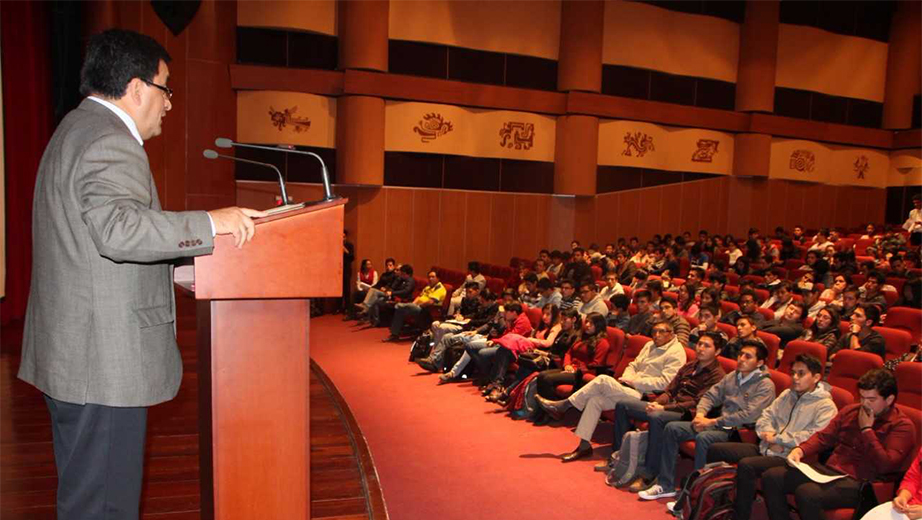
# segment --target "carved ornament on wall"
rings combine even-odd
[[[295,117],[298,107],[287,108],[281,111],[277,111],[270,105],[269,112],[272,124],[281,132],[286,126],[291,125],[296,133],[309,131],[312,122],[306,117]]]
[[[853,164],[854,170],[857,175],[857,179],[865,179],[865,175],[870,169],[869,158],[863,155],[859,155]]]
[[[625,149],[621,154],[625,156],[632,156],[632,148],[637,157],[643,157],[646,153],[656,151],[653,142],[653,137],[641,132],[627,132],[624,137]]]
[[[705,162],[709,163],[713,161],[713,157],[718,151],[719,141],[710,139],[699,139],[697,142],[697,149],[692,156],[691,161],[696,162]]]
[[[790,157],[789,164],[789,169],[807,173],[815,171],[815,154],[809,150],[799,149],[793,151]]]
[[[528,150],[532,148],[534,144],[535,131],[533,123],[511,122],[506,122],[503,126],[499,133],[502,139],[499,145],[508,148],[514,148],[518,150]]]
[[[441,136],[442,136],[453,130],[453,126],[451,122],[445,120],[441,114],[435,113],[430,113],[425,115],[413,129],[417,133],[421,136],[421,141],[425,143],[430,142]]]

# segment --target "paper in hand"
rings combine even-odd
[[[831,482],[845,477],[846,475],[831,476],[820,473],[806,463],[801,462],[793,463],[789,461],[789,464],[793,467],[799,470],[812,481],[823,484]]]

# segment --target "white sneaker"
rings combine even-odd
[[[676,506],[676,501],[669,501],[671,502],[667,502],[666,506],[668,511],[670,512],[674,512],[675,504]]]
[[[656,484],[645,490],[638,493],[638,497],[643,500],[655,500],[665,498],[673,497],[677,494],[675,490],[667,491],[660,485]]]

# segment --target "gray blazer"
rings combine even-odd
[[[206,212],[162,212],[144,148],[133,138],[124,122],[105,106],[87,98],[63,119],[49,142],[40,163],[34,195],[33,220],[33,268],[19,377],[55,399],[78,404],[92,403],[113,406],[150,406],[176,397],[182,375],[182,363],[175,339],[171,258],[210,254],[213,248],[211,225]]]

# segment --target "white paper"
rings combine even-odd
[[[845,475],[833,476],[829,476],[818,472],[806,463],[799,462],[791,464],[793,467],[799,469],[802,473],[815,482],[823,484],[831,482],[845,477]]]
[[[902,513],[897,512],[893,507],[891,501],[877,506],[864,515],[861,520],[908,520],[908,516]]]

